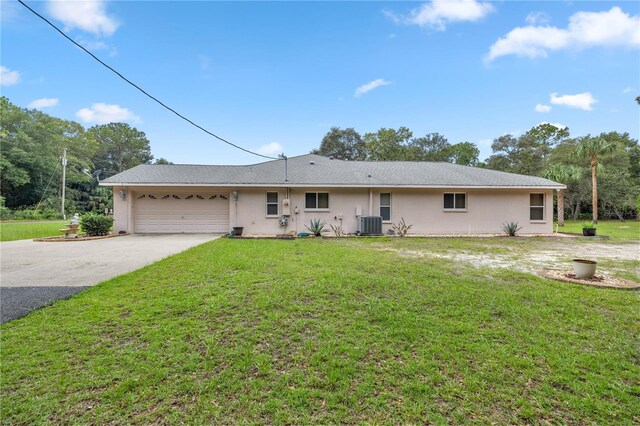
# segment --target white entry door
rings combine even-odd
[[[229,193],[205,193],[201,192],[187,193],[174,193],[168,192],[142,192],[134,195],[134,209],[135,233],[224,233],[229,231]]]

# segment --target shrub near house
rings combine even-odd
[[[94,213],[90,213],[83,215],[80,219],[80,224],[81,228],[87,235],[92,236],[100,236],[107,235],[112,227],[114,222],[112,217]]]

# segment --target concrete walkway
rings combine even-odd
[[[0,322],[4,322],[25,314],[52,301],[71,296],[76,292],[72,288],[77,287],[78,291],[116,276],[126,273],[219,237],[213,234],[156,234],[154,235],[133,235],[99,240],[72,242],[34,242],[30,240],[13,241],[0,243]]]

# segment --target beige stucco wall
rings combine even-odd
[[[346,232],[353,233],[357,229],[356,208],[360,206],[363,215],[379,215],[379,193],[392,192],[391,221],[383,226],[385,232],[392,227],[390,222],[397,222],[403,216],[407,224],[412,224],[411,233],[492,233],[501,232],[501,223],[515,221],[522,227],[521,233],[551,233],[553,229],[553,205],[552,190],[456,189],[455,192],[465,192],[467,196],[467,207],[465,212],[452,212],[443,210],[443,193],[453,191],[437,189],[403,189],[353,188],[349,189],[331,188],[234,188],[192,187],[188,189],[170,188],[175,192],[217,191],[230,193],[236,189],[239,195],[237,203],[229,196],[230,226],[243,226],[247,234],[271,234],[306,231],[306,226],[312,218],[319,218],[332,225],[341,225]],[[136,232],[133,226],[133,214],[135,207],[135,193],[154,191],[167,191],[167,188],[142,187],[128,188],[114,187],[114,231]],[[266,216],[266,195],[268,191],[279,192],[279,214],[282,214],[282,200],[288,195],[291,202],[291,216],[287,228],[279,226],[278,219]],[[545,220],[538,222],[529,221],[529,196],[531,192],[545,193]],[[325,211],[309,211],[304,208],[305,194],[307,192],[329,192],[329,209]],[[122,201],[119,193],[122,188],[128,196]]]
[[[535,190],[473,189],[439,190],[441,189],[407,190],[374,190],[374,213],[379,214],[380,192],[392,192],[391,222],[396,223],[403,217],[406,223],[413,225],[409,233],[500,233],[502,223],[516,221],[522,228],[521,233],[551,233],[553,228],[553,205],[552,190]],[[529,196],[532,192],[545,194],[545,220],[539,222],[529,221]],[[443,207],[443,196],[444,192],[466,192],[466,211],[445,211]],[[387,222],[383,226],[384,231],[391,228],[391,223]]]
[[[118,233],[122,231],[128,232],[132,232],[132,227],[130,230],[130,221],[129,221],[131,193],[126,187],[113,187],[113,202],[114,222],[113,229],[114,233]],[[120,193],[121,189],[125,194],[125,200],[122,200]]]
[[[282,214],[282,201],[287,195],[287,190],[283,188],[263,188],[257,189],[239,188],[237,221],[233,215],[230,223],[245,227],[245,233],[264,234],[287,233],[291,231],[301,232],[306,231],[305,225],[308,225],[311,219],[319,218],[325,221],[328,230],[330,224],[337,226],[341,225],[346,232],[356,232],[356,225],[355,206],[360,206],[363,210],[363,214],[367,214],[369,203],[369,189],[327,189],[293,188],[288,190],[291,214],[288,226],[284,228],[279,226],[278,219],[266,216],[266,192],[279,192],[280,214]],[[329,192],[329,210],[305,210],[305,194],[307,192]]]

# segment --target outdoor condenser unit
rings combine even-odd
[[[357,233],[361,235],[382,235],[382,216],[359,216],[357,224]]]

